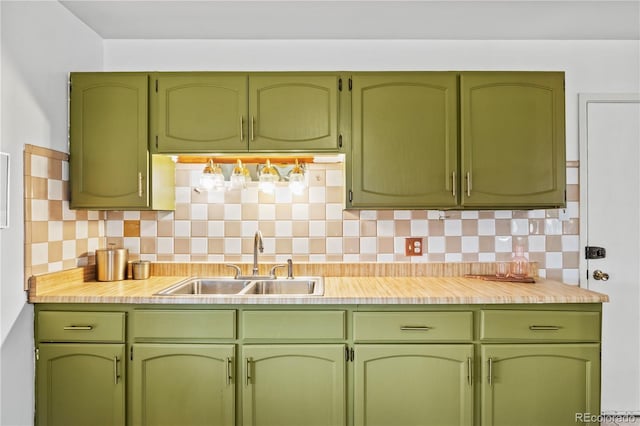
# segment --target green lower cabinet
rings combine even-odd
[[[346,424],[345,367],[345,344],[301,344],[299,345],[245,345],[242,350],[242,370],[243,390],[242,394],[243,426],[337,426]]]
[[[125,367],[124,344],[90,344],[54,343],[39,345],[36,366],[37,370],[36,395],[36,423],[41,426],[60,426],[125,425]]]
[[[356,345],[355,354],[354,401],[354,425],[359,426],[457,426],[473,424],[473,344],[448,345],[428,344],[372,344],[370,345]]]
[[[131,412],[134,425],[166,426],[210,425],[233,426],[235,421],[235,391],[234,362],[235,346],[218,344],[137,344],[133,347]]]
[[[482,368],[481,409],[483,426],[568,426],[577,424],[577,415],[581,413],[600,414],[599,398],[600,392],[600,344],[496,344],[494,345],[482,345],[481,352]]]

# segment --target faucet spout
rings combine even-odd
[[[258,275],[259,270],[258,265],[258,250],[261,254],[264,250],[263,242],[262,238],[262,234],[260,230],[257,230],[254,236],[253,267],[252,272],[254,276]]]

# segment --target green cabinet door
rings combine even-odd
[[[70,173],[71,195],[70,204],[72,208],[143,208],[149,206],[149,171],[147,106],[148,94],[148,74],[126,73],[74,73],[71,78],[70,129]]]
[[[334,426],[346,424],[345,377],[345,346],[338,344],[302,344],[298,345],[244,345],[242,351],[243,389],[242,393],[243,421],[244,426]]]
[[[507,208],[512,207],[557,207],[565,205],[565,179],[564,72],[463,72],[460,79],[461,101],[461,168],[463,176],[462,206],[469,207]]]
[[[125,425],[125,367],[124,344],[66,344],[39,344],[36,366],[37,370],[36,393],[36,423],[41,426],[56,426]]]
[[[489,426],[538,425],[551,426],[565,426],[578,424],[576,415],[588,413],[598,416],[600,412],[599,401],[600,379],[599,355],[600,351],[599,344],[495,344],[481,346],[482,377],[481,402],[482,426]]]
[[[352,186],[349,206],[357,208],[400,208],[455,207],[458,202],[457,188],[459,179],[458,167],[457,104],[457,74],[448,72],[431,72],[427,73],[377,73],[353,75],[352,102]]]
[[[160,73],[154,76],[155,81],[154,108],[158,109],[154,116],[155,120],[156,138],[155,142],[157,151],[163,153],[193,153],[238,152],[247,151],[247,100],[247,74],[209,73]]]
[[[249,75],[249,99],[250,135],[249,150],[253,152],[302,151],[338,151],[338,84],[339,76],[335,74],[325,74],[295,75],[283,73],[277,74]]]
[[[354,412],[356,426],[456,426],[473,424],[473,345],[469,344],[456,345],[396,344],[355,345],[354,396],[355,405]]]
[[[234,345],[192,344],[137,344],[133,347],[131,412],[134,425],[167,426],[211,425],[232,426],[235,421],[235,402]]]

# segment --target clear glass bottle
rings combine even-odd
[[[524,255],[524,246],[517,245],[510,264],[510,270],[509,275],[514,278],[523,278],[529,276],[529,263],[527,259]]]

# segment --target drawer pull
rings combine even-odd
[[[118,372],[118,366],[119,360],[117,356],[114,356],[113,360],[114,376],[114,384],[117,385],[119,380],[120,376]]]
[[[472,386],[473,384],[473,361],[472,357],[468,357],[467,360],[467,377],[469,386]]]
[[[488,385],[491,386],[493,385],[493,362],[493,358],[489,357],[488,362]]]
[[[532,331],[551,331],[560,330],[561,326],[545,325],[532,325],[528,328]]]
[[[400,330],[405,331],[427,331],[431,329],[432,329],[432,327],[426,326],[402,326],[401,325]]]
[[[231,369],[232,363],[232,359],[228,357],[227,359],[226,357],[226,384],[229,385],[231,384],[232,376]]]
[[[78,331],[82,330],[89,331],[93,329],[93,326],[88,325],[86,326],[79,326],[73,325],[71,326],[66,326],[62,329],[72,331]]]
[[[251,377],[250,371],[251,365],[251,360],[250,358],[246,358],[245,360],[246,364],[246,386],[248,386],[250,385]]]

